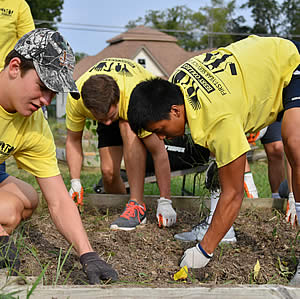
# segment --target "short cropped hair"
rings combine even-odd
[[[148,79],[150,80],[143,81],[136,86],[131,93],[127,116],[131,129],[138,135],[142,129],[147,130],[147,125],[152,122],[156,122],[161,120],[170,119],[170,113],[172,105],[184,105],[184,98],[179,86],[176,85],[166,80],[160,78]]]
[[[105,116],[109,111],[110,107],[113,105],[117,105],[119,101],[120,95],[120,91],[118,86],[115,80],[111,77],[107,75],[93,75],[84,83],[82,87],[81,94],[83,102],[87,109],[89,109],[93,114]]]
[[[20,59],[21,60],[20,67],[21,72],[21,76],[24,76],[27,71],[31,69],[34,69],[34,65],[32,60],[31,59],[27,59],[25,58],[21,55],[15,50],[13,48],[7,55],[5,59],[5,63],[4,68],[8,66],[11,60],[16,57]]]

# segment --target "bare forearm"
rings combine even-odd
[[[52,219],[55,225],[58,230],[65,238],[69,243],[73,245],[79,256],[80,255],[93,250],[87,236],[86,231],[84,230],[82,222],[78,211],[76,206],[72,200],[63,199],[60,200],[58,205],[54,205],[48,204],[49,211]]]
[[[239,195],[232,196],[230,199],[221,193],[220,199],[219,200],[210,225],[208,230],[201,242],[202,247],[207,251],[205,252],[211,253],[215,250],[219,243],[233,224],[239,212],[242,203],[243,197]]]
[[[80,178],[80,176],[83,160],[83,155],[82,146],[81,142],[71,142],[67,140],[66,145],[66,157],[71,179],[78,178]]]
[[[147,148],[151,153],[154,164],[155,172],[161,197],[164,197],[170,199],[171,195],[170,187],[171,181],[171,173],[168,155],[167,151],[164,144],[164,141],[159,139],[156,134],[153,134],[143,139],[143,141]]]
[[[80,178],[80,176],[83,160],[83,154],[74,153],[70,154],[71,153],[67,154],[67,161],[69,169],[69,171],[71,179],[78,178]]]
[[[52,219],[57,229],[65,238],[69,243],[73,245],[79,255],[87,252],[92,251],[92,248],[85,231],[78,211],[76,206],[69,194],[60,175],[52,177],[46,178],[36,178],[39,184],[43,194],[47,202],[49,211]]]
[[[158,185],[160,192],[160,196],[163,197],[170,199],[171,195],[170,187],[171,183],[171,173],[169,161],[166,151],[164,152],[159,153],[159,155],[153,157],[154,165],[155,169],[155,173],[157,180]]]
[[[219,178],[222,191],[215,211],[210,226],[201,243],[204,249],[209,253],[213,252],[232,225],[238,215],[244,195],[243,182],[246,158],[246,154],[243,154],[237,159],[225,166],[218,169]]]

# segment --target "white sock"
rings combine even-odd
[[[210,214],[207,219],[207,223],[210,224],[215,210],[220,196],[220,191],[219,189],[215,191],[211,191],[210,200],[211,198],[210,213]]]
[[[246,172],[248,173],[244,173],[244,179],[245,189],[247,196],[247,197],[252,198],[258,198],[258,194],[256,186],[254,182],[253,176],[251,172]]]
[[[300,202],[296,202],[295,204],[296,208],[296,211],[298,222],[300,218]]]
[[[276,199],[279,198],[280,198],[280,196],[278,192],[276,193],[272,193],[272,198]]]

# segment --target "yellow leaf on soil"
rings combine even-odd
[[[259,277],[258,276],[260,269],[260,265],[259,260],[257,260],[256,265],[254,267],[254,278],[255,280]]]
[[[174,279],[175,281],[179,280],[183,280],[187,278],[188,274],[188,270],[187,266],[185,266],[181,268],[178,272],[174,274]]]

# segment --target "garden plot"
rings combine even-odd
[[[211,261],[204,269],[189,271],[188,276],[184,281],[174,281],[174,275],[179,269],[179,261],[185,249],[195,245],[195,243],[184,243],[174,240],[173,234],[187,230],[200,221],[198,210],[187,210],[177,208],[178,222],[173,228],[161,229],[157,226],[155,217],[156,203],[153,199],[147,203],[147,224],[133,231],[128,232],[120,231],[110,231],[109,225],[122,211],[125,205],[97,208],[87,205],[82,215],[82,219],[93,247],[105,261],[113,265],[119,274],[120,281],[112,285],[112,287],[185,287],[237,285],[243,284],[247,285],[251,284],[255,285],[270,284],[288,285],[290,279],[294,274],[300,252],[298,231],[292,228],[285,221],[285,216],[280,210],[269,208],[258,208],[253,205],[245,206],[236,220],[234,226],[238,242],[232,245],[224,244],[217,248]],[[48,213],[34,214],[31,220],[18,230],[21,254],[21,273],[26,276],[39,276],[44,267],[49,263],[43,279],[43,285],[86,285],[86,278],[81,270],[81,266],[73,249],[68,253],[68,245],[55,228]],[[259,271],[253,270],[259,261]]]

